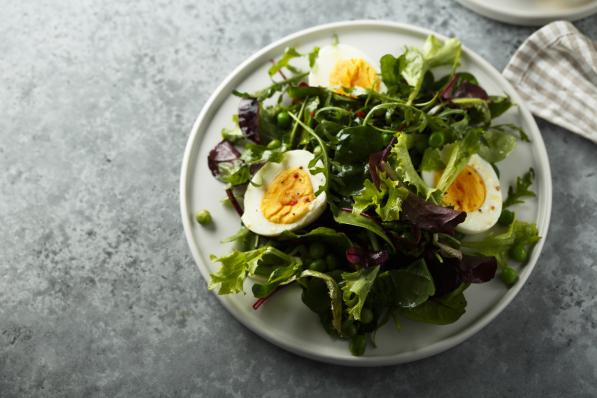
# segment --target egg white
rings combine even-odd
[[[333,87],[330,83],[330,75],[335,66],[339,61],[356,58],[363,59],[373,67],[379,75],[379,69],[369,56],[364,53],[360,50],[352,46],[344,44],[337,44],[328,46],[322,47],[319,52],[315,63],[311,69],[308,78],[308,84],[311,86],[319,86],[328,88],[333,90],[343,88],[337,86]],[[370,89],[370,87],[364,87],[360,89]]]
[[[324,212],[326,205],[326,193],[322,192],[310,203],[307,214],[297,221],[289,224],[280,224],[269,221],[263,214],[261,208],[261,203],[268,187],[280,173],[286,170],[298,167],[302,167],[309,177],[315,193],[325,182],[325,176],[321,173],[313,175],[309,170],[308,164],[314,157],[313,153],[303,150],[293,150],[285,153],[283,160],[279,163],[268,162],[254,175],[247,189],[244,199],[244,212],[241,219],[246,228],[260,235],[267,236],[276,236],[286,231],[296,230],[306,226],[316,220]],[[321,161],[317,163],[317,167],[322,167]]]
[[[467,212],[466,220],[457,226],[456,230],[466,234],[477,234],[488,230],[496,224],[501,213],[502,207],[502,195],[500,182],[491,164],[486,161],[478,155],[474,154],[470,159],[467,165],[472,167],[479,175],[485,184],[486,192],[485,200],[479,209],[473,212]],[[437,172],[423,171],[422,176],[423,180],[430,186],[435,187],[435,176]]]

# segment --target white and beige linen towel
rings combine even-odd
[[[515,53],[503,73],[527,103],[533,114],[581,135],[597,143],[597,45],[581,33],[570,22],[558,21],[546,25],[528,38]]]

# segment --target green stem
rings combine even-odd
[[[298,123],[295,118],[295,122],[292,129],[289,140],[289,149],[293,149],[296,133],[299,123]],[[299,115],[302,115],[304,110],[305,104],[307,102],[303,102],[299,111]],[[288,115],[291,115],[290,111]]]
[[[304,123],[293,113],[289,112],[290,117],[292,117],[297,123],[301,125],[302,128],[316,140],[321,148],[322,152],[322,156],[324,165],[324,173],[325,179],[324,188],[324,192],[327,192],[328,187],[329,183],[329,169],[330,171],[329,163],[329,159],[327,151],[327,146],[325,142],[308,126]]]

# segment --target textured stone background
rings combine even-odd
[[[190,127],[211,91],[235,66],[260,47],[296,30],[330,21],[367,18],[407,22],[458,37],[500,69],[532,29],[507,26],[480,17],[448,0],[402,1],[379,0],[355,2],[304,0],[299,2],[247,1],[217,4],[213,1],[100,2],[87,1],[5,1],[0,8],[0,289],[0,396],[141,396],[262,396],[267,397],[322,396],[451,396],[557,396],[594,397],[597,393],[597,205],[596,146],[548,123],[540,122],[553,169],[554,203],[550,233],[537,269],[513,304],[489,326],[467,342],[443,354],[408,365],[375,369],[353,369],[319,364],[285,352],[257,337],[231,318],[208,291],[188,252],[179,219],[178,184],[180,161]],[[597,38],[597,16],[577,23],[592,39]]]

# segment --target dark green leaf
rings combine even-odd
[[[459,288],[448,294],[442,297],[436,298],[431,298],[424,303],[416,307],[409,309],[401,309],[400,314],[412,320],[427,323],[444,325],[456,322],[465,312],[467,302],[464,296],[463,291],[469,286],[463,283]]]
[[[383,305],[393,307],[413,308],[427,301],[435,292],[435,286],[431,275],[424,260],[420,259],[411,264],[407,267],[383,272],[378,275],[373,289],[371,293],[373,302]]]
[[[339,143],[336,149],[334,160],[343,163],[355,163],[367,161],[371,153],[380,151],[385,147],[382,135],[370,126],[357,126],[355,127],[349,127],[345,128],[338,133],[338,139]]]
[[[523,203],[522,197],[536,197],[535,193],[529,189],[532,184],[534,177],[534,171],[531,167],[531,169],[521,177],[517,177],[516,182],[514,186],[510,186],[508,190],[508,195],[507,199],[503,203],[503,209],[508,207],[516,204]]]

